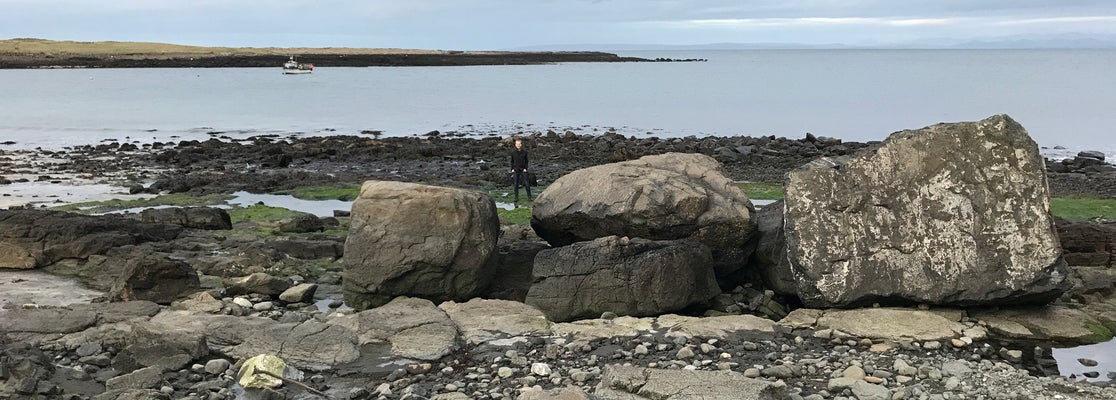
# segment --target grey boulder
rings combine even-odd
[[[668,400],[733,399],[766,400],[782,400],[786,395],[786,384],[781,381],[775,382],[746,378],[743,374],[733,371],[694,371],[647,368],[619,365],[606,365],[603,369],[601,380],[595,391],[596,397],[601,400],[634,400],[645,399]]]
[[[232,230],[231,218],[225,210],[208,207],[172,207],[157,209],[153,208],[144,210],[140,213],[141,220],[148,223],[174,224],[189,228],[212,230]]]
[[[499,235],[499,224],[493,199],[480,192],[399,182],[369,181],[364,184],[360,194],[352,206],[351,225],[345,246],[344,293],[346,303],[358,311],[382,305],[393,298],[402,295],[426,298],[439,302],[449,300],[463,301],[475,296],[488,286],[492,274],[488,265]]]
[[[706,301],[720,293],[710,261],[709,249],[694,240],[658,241],[611,236],[542,251],[536,256],[533,273],[534,281],[524,302],[539,309],[552,321],[558,322],[599,316],[605,312],[634,316],[653,316],[675,311]]]
[[[789,255],[802,301],[808,307],[858,306],[875,302],[910,302],[964,306],[1049,301],[1064,291],[1068,281],[1059,243],[1049,211],[1050,201],[1044,163],[1037,146],[1021,125],[1003,114],[977,122],[939,124],[915,131],[903,131],[893,134],[877,148],[843,159],[822,158],[787,174],[785,230]]]
[[[730,275],[744,266],[751,252],[749,241],[754,230],[754,206],[743,191],[727,176],[722,166],[711,157],[699,154],[670,153],[577,170],[559,178],[537,197],[533,205],[532,226],[540,237],[556,247],[613,235],[662,240],[692,238],[709,247],[718,276]]]

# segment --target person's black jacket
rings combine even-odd
[[[517,172],[522,172],[528,168],[528,153],[526,149],[513,149],[511,152],[511,165],[513,170]]]

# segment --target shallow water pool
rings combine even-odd
[[[1109,373],[1116,373],[1116,339],[1106,342],[1069,348],[1055,348],[1051,349],[1053,357],[1057,362],[1060,374],[1068,377],[1072,375],[1076,380],[1085,379],[1091,382],[1110,382]],[[1097,365],[1092,367],[1084,365],[1079,359],[1096,361]],[[1088,378],[1084,374],[1091,371],[1099,373],[1097,378]]]

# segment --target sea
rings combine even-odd
[[[315,68],[313,75],[282,75],[278,64],[273,68],[68,69],[0,70],[0,88],[5,96],[0,119],[0,149],[53,148],[115,140],[132,142],[173,141],[221,136],[239,138],[263,134],[315,136],[379,131],[386,136],[421,135],[431,131],[477,135],[506,135],[551,130],[590,133],[612,130],[636,137],[726,136],[739,135],[802,138],[806,133],[857,141],[883,140],[892,132],[944,122],[972,121],[1003,113],[1022,123],[1046,153],[1070,156],[1079,150],[1100,150],[1116,158],[1116,50],[718,50],[710,51],[630,51],[617,54],[648,58],[702,59],[706,62],[576,63],[518,66]]]

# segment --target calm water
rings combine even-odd
[[[520,129],[612,127],[633,135],[773,135],[797,138],[807,132],[859,141],[884,139],[891,132],[946,121],[974,120],[1005,112],[1023,123],[1041,145],[1107,150],[1116,148],[1111,138],[1116,121],[1116,50],[1044,50],[942,51],[926,50],[755,50],[687,52],[624,52],[628,55],[647,57],[708,58],[706,63],[601,63],[525,66],[361,68],[318,68],[312,75],[285,76],[276,68],[212,69],[7,70],[0,70],[0,84],[6,99],[0,125],[0,141],[17,141],[13,147],[59,147],[111,138],[136,141],[165,140],[169,137],[206,138],[209,131],[225,131],[234,137],[264,133],[351,134],[364,130],[381,130],[390,135],[412,135],[434,130],[467,130],[508,134]]]

